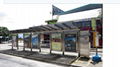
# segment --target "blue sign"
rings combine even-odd
[[[32,48],[38,48],[38,36],[37,35],[33,35],[32,38]]]

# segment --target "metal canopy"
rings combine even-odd
[[[39,31],[46,31],[43,29],[37,28],[40,26],[33,26],[35,27],[31,27],[28,29]]]
[[[80,29],[80,28],[85,26],[83,25],[89,26],[89,28],[91,24],[90,21],[91,23],[91,18],[89,18],[80,20],[70,21],[64,22],[53,24],[44,25],[31,27],[28,29],[24,29],[9,31],[12,33],[20,33],[33,32],[45,32],[48,31],[46,32],[58,31],[71,30],[76,29]],[[97,20],[101,20],[101,18],[97,18]]]
[[[21,29],[17,30],[13,30],[9,32],[11,33],[21,33],[32,32],[32,30],[30,29]]]
[[[70,22],[62,23],[66,26],[70,28],[68,29],[79,28],[73,25],[73,23],[75,22],[71,21]]]
[[[59,24],[55,24],[59,27],[62,27],[60,28],[64,30],[65,29],[70,29],[62,23],[57,23]]]
[[[59,28],[52,24],[48,24],[50,25],[46,25],[52,29],[57,30],[59,29]]]
[[[48,28],[46,25],[42,26],[44,25],[40,26],[39,27],[39,28],[43,28],[42,29],[50,31],[51,29],[52,28]]]

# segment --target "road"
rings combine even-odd
[[[12,56],[3,54],[0,53],[0,67],[49,67],[47,66],[52,67],[63,67],[58,65],[42,62],[38,61],[36,61],[32,60],[19,57]]]

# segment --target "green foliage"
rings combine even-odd
[[[56,22],[50,22],[47,24],[56,24]]]
[[[7,27],[0,27],[0,36],[9,36],[9,31]]]

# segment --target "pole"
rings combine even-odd
[[[98,52],[97,50],[96,39],[97,35],[96,26],[97,25],[95,17],[94,19],[93,17],[91,21],[92,25],[91,23],[92,27],[93,33],[93,44],[96,49],[96,56]]]
[[[96,42],[97,32],[95,31],[97,30],[93,31],[93,44],[96,50],[96,56],[98,54]]]
[[[16,40],[17,50],[19,49],[18,40],[18,33],[16,36]]]
[[[52,52],[52,34],[50,32],[50,55]]]
[[[31,51],[32,53],[32,33],[30,33],[30,39]]]
[[[13,37],[12,35],[12,50],[13,50],[13,46],[14,44],[13,41],[14,42]]]
[[[65,50],[64,39],[65,35],[63,31],[61,37],[62,35],[62,51],[63,51],[62,55],[64,55]]]
[[[23,51],[25,51],[25,34],[23,32]]]
[[[38,42],[39,48],[39,52],[41,52],[41,46],[40,44],[41,40],[40,42],[41,36],[40,32],[38,35]]]
[[[78,51],[77,49],[78,53],[78,57],[80,57],[80,29],[77,33],[77,43],[78,49],[77,47]]]

